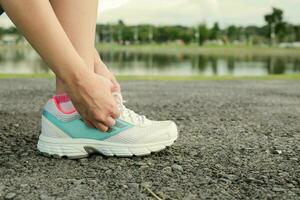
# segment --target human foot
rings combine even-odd
[[[102,132],[94,128],[89,127],[81,120],[81,116],[75,111],[67,114],[62,112],[57,106],[56,100],[54,98],[50,99],[44,108],[42,119],[42,131],[37,146],[39,151],[48,155],[60,157],[67,157],[73,159],[86,157],[91,153],[97,152],[109,156],[131,156],[135,155],[138,156],[147,155],[153,152],[157,152],[162,150],[167,146],[171,146],[178,137],[178,132],[175,123],[171,121],[152,121],[143,116],[137,114],[124,106],[121,94],[116,92],[114,95],[121,113],[120,118],[116,120],[116,125],[111,128],[108,132]]]

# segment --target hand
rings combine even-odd
[[[94,63],[95,73],[101,75],[105,77],[111,81],[113,85],[112,91],[115,92],[121,92],[121,88],[119,83],[117,81],[114,75],[103,62],[100,57],[98,52],[95,48],[94,61]]]
[[[80,113],[87,125],[95,127],[102,131],[106,131],[115,124],[115,119],[119,117],[119,112],[115,101],[113,97],[111,92],[113,85],[110,80],[104,77],[88,71],[82,75],[83,79],[78,81],[69,82],[66,86],[73,103],[79,113]]]

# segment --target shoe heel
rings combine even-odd
[[[37,146],[38,151],[43,155],[50,157],[60,158],[77,159],[86,157],[89,155],[82,146],[81,146],[77,144],[70,144],[53,142],[49,141],[52,138],[47,138],[40,136]],[[47,141],[44,140],[46,139]]]

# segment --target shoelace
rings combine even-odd
[[[127,101],[124,101],[122,96],[121,94],[116,92],[117,93],[113,93],[113,95],[115,98],[116,102],[118,106],[118,108],[121,114],[121,119],[129,120],[136,125],[141,125],[145,123],[146,119],[147,118],[143,115],[140,115],[136,113],[130,109],[126,108],[127,107],[123,104]]]

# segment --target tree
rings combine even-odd
[[[232,25],[228,27],[226,32],[227,34],[227,36],[231,43],[232,42],[240,39],[242,33],[241,28],[234,25]]]
[[[298,25],[299,26],[295,25],[294,25],[295,39],[296,41],[300,41],[300,26]]]
[[[125,24],[124,23],[122,20],[119,20],[117,25],[118,33],[117,31],[118,35],[118,38],[117,36],[119,44],[123,43],[123,28]]]
[[[210,32],[210,37],[208,37],[212,40],[216,40],[219,39],[220,34],[221,30],[218,23],[216,22],[212,28]]]
[[[272,13],[265,15],[265,21],[266,21],[269,28],[269,34],[270,42],[273,46],[274,45],[276,40],[276,36],[277,34],[281,35],[285,33],[285,24],[283,20],[283,10],[282,10],[278,8],[273,8]]]
[[[198,26],[198,30],[196,34],[197,35],[196,39],[197,37],[198,43],[201,47],[207,39],[208,41],[209,35],[209,31],[206,25],[207,24],[201,24]]]

